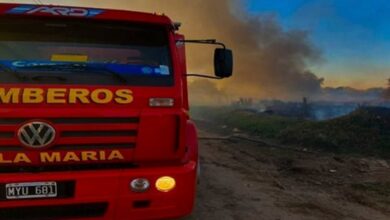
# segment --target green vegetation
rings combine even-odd
[[[300,144],[307,147],[318,148],[329,151],[340,153],[358,153],[371,156],[380,155],[390,157],[390,116],[389,111],[381,108],[362,108],[346,116],[328,121],[318,122],[305,122],[298,125],[287,128],[280,133],[279,138],[285,143]]]
[[[192,113],[195,118],[201,118],[209,120],[213,120],[219,124],[239,129],[262,138],[272,139],[276,142],[312,149],[344,154],[359,154],[367,156],[377,156],[390,158],[390,110],[385,108],[361,108],[350,114],[336,119],[325,121],[309,121],[301,119],[284,117],[252,112],[247,110],[235,110],[231,108],[223,108],[199,107],[192,110]]]

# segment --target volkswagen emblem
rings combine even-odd
[[[19,139],[22,144],[28,147],[34,148],[36,149],[43,148],[49,145],[54,141],[56,133],[55,129],[50,125],[44,122],[31,122],[23,125],[18,131],[18,137]]]

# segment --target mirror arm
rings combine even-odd
[[[215,39],[204,39],[202,40],[177,40],[176,43],[187,43],[200,44],[217,45],[221,46],[224,49],[226,49],[226,47],[224,43],[219,42]],[[222,77],[216,77],[207,75],[197,74],[187,74],[183,76],[190,77],[198,77],[211,79],[215,79],[220,80],[224,78]]]
[[[188,43],[201,44],[218,45],[222,47],[224,48],[222,49],[226,49],[226,48],[225,44],[222,43],[217,41],[216,39],[206,39],[204,40],[178,40],[177,43]]]
[[[187,74],[184,76],[189,77],[198,77],[211,79],[215,79],[219,80],[224,78],[221,77],[215,77],[207,75],[197,74]]]

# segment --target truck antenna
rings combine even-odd
[[[173,26],[175,31],[178,31],[180,28],[182,24],[181,22],[173,22]]]

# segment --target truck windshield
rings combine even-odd
[[[59,20],[51,18],[10,18],[0,18],[0,83],[54,84],[112,85],[157,86],[173,86],[173,72],[171,63],[168,36],[168,32],[165,27],[156,25],[136,24],[124,22],[113,22],[71,19],[65,20]]]

